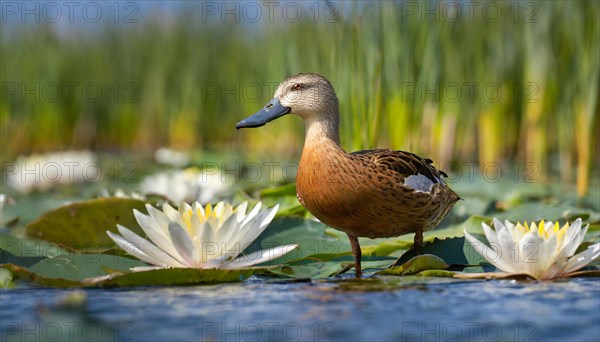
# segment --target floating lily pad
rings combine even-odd
[[[416,256],[405,263],[399,266],[393,267],[379,272],[376,274],[387,275],[407,275],[416,274],[423,271],[430,270],[443,270],[447,269],[449,265],[442,259],[434,255],[428,254]]]
[[[271,275],[289,278],[309,278],[313,279],[326,278],[336,275],[348,269],[342,262],[336,261],[311,261],[313,262],[303,261],[302,263],[293,265],[288,265],[268,270],[267,275]]]
[[[429,277],[442,277],[451,278],[454,276],[455,272],[444,270],[427,270],[420,272],[417,274],[418,276]]]
[[[459,224],[450,226],[446,228],[429,231],[424,233],[424,245],[422,251],[425,254],[431,254],[441,258],[449,265],[476,265],[482,262],[486,262],[484,258],[480,256],[464,238],[464,230],[477,236],[483,234],[481,223],[488,219],[478,216],[473,216]],[[406,251],[399,259],[396,265],[400,265],[408,261],[415,256],[415,252],[413,248],[412,250],[414,234],[398,237],[397,240],[406,243],[410,250]]]
[[[245,280],[253,274],[259,272],[264,272],[265,268],[223,269],[206,269],[184,268],[172,268],[168,269],[160,269],[137,272],[119,273],[97,278],[85,279],[83,283],[89,286],[91,285],[99,287],[120,287],[143,286],[161,286],[184,285],[207,284],[234,282]]]
[[[143,236],[142,232],[134,218],[133,209],[145,212],[144,202],[139,200],[123,198],[100,198],[92,200],[74,203],[60,207],[44,214],[26,227],[26,236],[45,240],[75,251],[84,252],[98,252],[114,247],[114,243],[106,234],[107,229],[116,233],[116,224],[120,224]]]
[[[54,258],[46,258],[28,268],[29,270],[37,275],[49,278],[60,278],[78,281],[88,278],[106,275],[106,269],[117,271],[127,271],[133,267],[139,267],[147,265],[138,260],[123,257],[115,255],[97,254],[73,254],[66,257]]]
[[[77,287],[121,287],[144,286],[170,286],[204,284],[221,283],[241,281],[246,279],[253,274],[265,272],[265,268],[250,268],[226,270],[220,269],[202,269],[182,268],[160,269],[136,272],[120,272],[87,278],[74,279],[73,275],[70,270],[62,271],[62,274],[73,278],[69,279],[55,276],[60,273],[45,272],[45,274],[39,274],[33,270],[11,264],[2,264],[0,268],[10,272],[11,280],[15,280],[28,281],[38,285],[62,288]],[[8,273],[5,275],[0,275],[5,279],[9,278]]]
[[[26,257],[30,258],[35,257],[57,257],[70,254],[71,252],[59,246],[43,240],[25,238],[23,237],[18,237],[8,234],[4,234],[0,233],[0,249],[19,257]]]
[[[68,255],[70,252],[58,246],[42,240],[29,239],[16,237],[9,234],[0,234],[0,264],[9,263],[25,267],[29,267],[47,257],[55,258]]]
[[[49,278],[42,276],[36,274],[28,270],[27,268],[12,264],[2,264],[0,267],[1,268],[8,270],[12,273],[13,277],[13,281],[16,280],[27,281],[32,282],[39,285],[46,286],[62,288],[76,287],[82,285],[80,281],[69,280],[61,278]]]
[[[351,255],[350,245],[348,241],[333,238],[325,233],[327,226],[319,222],[304,219],[297,217],[281,217],[274,220],[269,226],[255,241],[250,247],[245,250],[245,254],[260,250],[292,243],[297,243],[300,247],[281,257],[264,265],[276,265],[303,259],[310,257],[315,260],[326,261],[344,255]]]

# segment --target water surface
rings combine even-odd
[[[72,308],[56,307],[57,299],[74,291],[68,290],[29,288],[0,291],[0,318],[2,326],[2,341],[45,340],[77,340],[82,336],[89,340],[158,341],[269,341],[340,341],[344,340],[361,341],[598,341],[600,337],[600,279],[584,278],[552,282],[484,281],[466,281],[454,282],[414,280],[397,284],[368,280],[362,283],[350,280],[274,283],[255,277],[243,283],[185,287],[119,289],[86,289],[86,305]]]

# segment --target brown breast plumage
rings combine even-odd
[[[435,227],[448,212],[459,197],[440,180],[442,173],[431,166],[429,161],[407,152],[387,150],[358,151],[349,155],[332,140],[323,139],[304,148],[297,178],[297,190],[300,201],[313,215],[326,224],[351,235],[374,238],[396,236],[420,230],[424,231]],[[432,185],[429,191],[419,191],[405,185],[406,177],[421,175],[432,181]]]

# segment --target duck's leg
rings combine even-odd
[[[421,255],[422,251],[423,239],[423,231],[420,229],[415,232],[414,242],[415,256]]]
[[[423,231],[420,229],[415,232],[415,234],[413,246],[415,250],[415,256],[421,255],[422,251],[423,239]],[[401,255],[390,267],[400,266],[401,265],[400,260],[402,259],[403,255]]]
[[[362,274],[361,267],[361,259],[362,255],[358,239],[358,237],[354,236],[348,235],[351,245],[354,257],[355,277],[360,278]]]

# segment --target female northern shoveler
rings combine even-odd
[[[360,151],[348,154],[340,145],[338,99],[329,81],[317,74],[298,74],[287,79],[279,85],[272,100],[260,111],[236,124],[236,128],[257,127],[289,113],[302,117],[305,123],[306,137],[296,181],[298,199],[313,215],[326,224],[347,234],[350,240],[355,261],[355,273],[358,278],[361,274],[361,253],[358,236],[371,238],[390,237],[415,232],[415,248],[419,254],[424,232],[436,226],[460,197],[440,180],[445,174],[431,165],[432,161],[408,152],[383,149]]]

